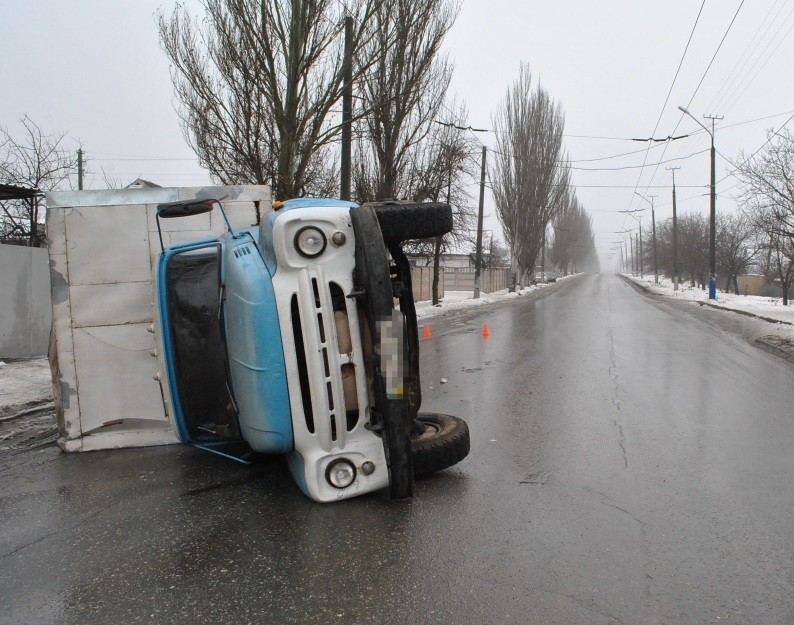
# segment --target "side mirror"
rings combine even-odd
[[[221,202],[226,196],[220,199],[213,198],[184,200],[159,204],[156,213],[156,219],[159,239],[161,246],[161,251],[164,251],[162,232],[160,225],[160,218],[171,218],[193,216],[205,213],[210,212],[215,204],[218,205],[227,227],[232,236],[234,236],[234,232],[229,221]]]
[[[191,199],[159,204],[157,212],[157,218],[170,218],[192,216],[210,212],[214,203],[218,201],[214,199],[207,199],[201,200]]]

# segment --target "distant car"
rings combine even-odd
[[[557,277],[555,273],[551,271],[547,272],[539,272],[535,274],[535,283],[545,283],[556,282]]]

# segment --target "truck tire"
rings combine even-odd
[[[411,442],[413,457],[414,476],[421,476],[445,469],[464,459],[470,451],[470,438],[468,426],[464,420],[448,415],[436,413],[420,413],[416,419],[421,427],[421,434],[414,435]]]
[[[407,240],[431,238],[441,236],[451,231],[453,226],[452,211],[448,204],[435,202],[417,203],[395,203],[379,203],[373,205],[386,243],[399,243]]]

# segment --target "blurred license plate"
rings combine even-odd
[[[399,309],[393,309],[391,317],[378,321],[381,344],[380,349],[380,362],[381,372],[385,380],[386,394],[389,399],[403,399],[405,395],[406,382],[405,377],[406,350],[405,323],[405,317]]]

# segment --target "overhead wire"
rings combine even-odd
[[[749,74],[740,85],[737,86],[736,89],[741,89],[726,105],[726,110],[730,110],[741,98],[753,82],[760,74],[763,69],[769,62],[794,28],[794,22],[786,32],[758,69],[753,74]],[[794,13],[794,8],[785,19],[788,20]],[[771,40],[762,53],[766,51],[772,43]],[[760,56],[751,69],[754,69],[756,64],[761,60]],[[778,30],[778,34],[783,26]]]
[[[718,45],[685,108],[689,107],[697,94],[712,66],[735,22],[746,0],[741,0],[735,12]],[[650,183],[652,183],[658,171],[658,164],[650,176],[649,183],[646,187],[646,192],[650,187]],[[671,134],[675,134],[684,116],[682,112]],[[662,156],[663,159],[670,142],[668,142],[665,146]],[[631,207],[632,200],[629,205]]]
[[[758,36],[761,31],[780,0],[776,0],[753,35],[726,79],[722,84],[707,108],[711,110],[717,110],[716,105],[724,94],[726,87],[734,82],[744,70],[747,64],[765,36],[785,7],[785,1],[780,7],[777,13],[768,24],[763,36],[759,39]],[[738,72],[736,71],[741,63],[741,67]],[[752,46],[752,52],[748,53]],[[754,47],[753,42],[756,42]]]
[[[691,104],[698,92],[710,70],[713,63],[733,26],[740,11],[746,0],[741,0],[741,1],[734,14],[723,36],[701,78],[685,108],[689,108]]]
[[[741,165],[737,165],[725,157],[723,156],[735,169],[739,169],[745,165],[753,159],[772,139],[775,136],[790,122],[794,119],[794,114],[792,114],[778,129],[770,133],[765,142],[748,157],[743,161]],[[735,171],[732,171],[718,181],[717,184],[730,177],[735,176]]]
[[[703,0],[698,12],[680,60],[663,105],[661,109],[651,136],[655,135],[669,99],[679,74],[702,14],[706,1],[707,0]],[[641,169],[634,187],[634,192],[636,193],[642,178],[643,168]],[[643,167],[645,165],[650,148],[649,144],[643,163]],[[631,195],[628,207],[630,208],[634,200],[634,194]],[[667,151],[667,142],[662,153],[662,159]],[[675,129],[671,134],[675,134]]]

